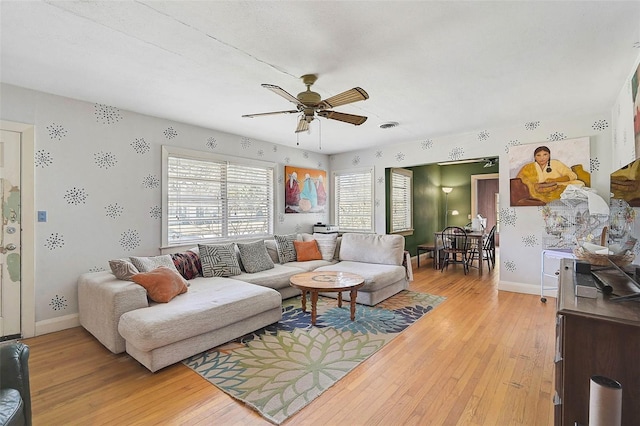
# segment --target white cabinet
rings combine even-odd
[[[574,259],[573,251],[570,249],[544,249],[541,253],[541,266],[540,289],[541,301],[546,303],[546,294],[552,297],[556,297],[558,286],[558,275],[559,275],[561,259],[568,258]]]

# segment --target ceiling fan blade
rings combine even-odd
[[[242,117],[252,118],[254,117],[272,115],[282,114],[286,114],[299,113],[299,111],[297,110],[288,110],[284,111],[278,111],[262,113],[250,114],[242,115]]]
[[[302,104],[297,98],[278,86],[273,85],[269,84],[262,84],[262,87],[266,88],[279,95],[293,103],[297,105],[302,105]]]
[[[297,128],[295,132],[296,133],[304,132],[309,130],[309,124],[306,120],[304,116],[300,118]]]
[[[348,123],[355,125],[360,125],[364,123],[367,119],[367,117],[363,116],[356,115],[343,113],[334,111],[325,110],[321,111],[318,111],[318,115],[325,118],[330,119],[336,120]]]
[[[368,99],[370,97],[365,90],[359,87],[357,87],[346,91],[322,101],[323,104],[328,108],[332,108],[343,105],[359,101]]]

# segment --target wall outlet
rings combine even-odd
[[[37,221],[40,222],[46,222],[47,220],[47,212],[45,211],[38,211],[37,214]]]

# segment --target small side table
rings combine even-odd
[[[440,263],[439,250],[436,250],[435,244],[421,244],[417,246],[417,263],[418,269],[420,266],[420,256],[421,252],[433,253],[433,269],[440,269]]]
[[[306,294],[308,291],[311,295],[311,324],[315,326],[317,313],[317,303],[319,292],[338,292],[338,306],[342,308],[342,291],[350,291],[350,319],[354,322],[356,305],[357,289],[364,285],[364,277],[353,273],[332,271],[323,271],[321,272],[310,272],[293,275],[290,279],[290,285],[301,290],[301,300],[303,312],[306,312]]]

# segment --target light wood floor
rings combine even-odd
[[[446,296],[447,300],[354,370],[300,412],[290,418],[284,425],[547,425],[553,424],[553,406],[554,298],[544,305],[538,296],[496,291],[499,272],[493,271],[480,278],[474,269],[465,277],[459,264],[442,273],[431,269],[430,259],[425,259],[420,269],[416,269],[412,290]],[[151,425],[155,424],[184,425],[271,425],[254,412],[225,394],[180,363],[152,374],[126,354],[113,355],[81,327],[24,340],[31,348],[30,364],[34,425]]]

